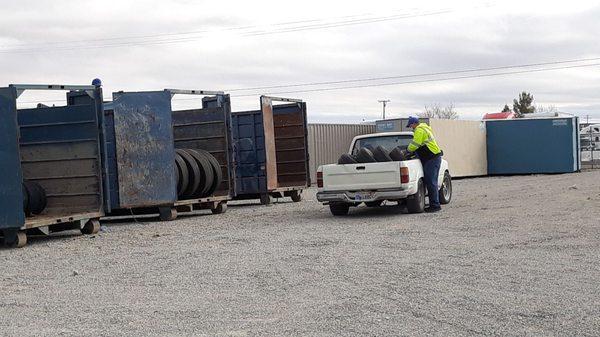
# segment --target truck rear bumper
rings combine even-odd
[[[342,191],[320,192],[317,193],[317,200],[320,202],[337,202],[356,203],[389,200],[395,200],[404,199],[409,196],[410,191],[406,189],[395,189],[393,190],[365,191]]]

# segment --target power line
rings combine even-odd
[[[275,89],[293,87],[297,87],[323,85],[340,84],[346,83],[363,82],[407,78],[419,77],[436,76],[453,74],[464,73],[489,71],[507,69],[551,65],[574,63],[593,61],[599,61],[600,57],[596,57],[592,58],[588,58],[554,61],[515,65],[511,65],[483,68],[476,68],[460,70],[456,70],[437,72],[403,75],[380,77],[374,77],[358,79],[352,79],[335,81],[313,82],[279,85],[229,89],[223,91],[230,92],[256,90]]]
[[[290,91],[270,92],[264,94],[283,94],[313,92],[339,90],[359,88],[374,87],[432,82],[465,79],[480,78],[509,75],[568,69],[598,66],[600,63],[593,63],[589,64],[585,64],[546,68],[484,74],[428,79],[400,82],[367,84],[363,85],[326,88],[320,88]],[[535,66],[563,64],[568,63],[590,61],[599,61],[600,57],[596,58],[585,58],[573,60],[567,60],[528,64],[475,69],[448,71],[442,72],[395,76],[389,77],[375,77],[368,79],[363,79],[323,82],[316,82],[305,84],[300,84],[284,85],[268,87],[245,88],[225,90],[225,92],[254,90],[268,88],[277,88],[303,86],[322,84],[339,84],[353,82],[380,80],[414,77],[420,77],[464,73],[527,67]],[[230,97],[247,97],[259,95],[261,93],[253,93],[251,94],[233,95]],[[177,101],[195,100],[201,97],[195,97],[193,98],[173,98]],[[47,100],[46,102],[62,102],[65,100]],[[37,101],[19,102],[22,103],[38,103]]]
[[[499,76],[518,74],[531,73],[556,70],[600,66],[600,63],[592,63],[594,64],[576,65],[559,67],[539,69],[504,72],[488,74],[484,74],[461,76],[443,78],[408,81],[402,82],[382,83],[351,86],[328,88],[323,88],[300,90],[290,91],[272,92],[262,93],[271,95],[278,94],[286,94],[299,93],[316,92],[342,90],[360,88],[390,86],[397,85],[410,84],[434,82],[438,82],[455,80],[466,79],[481,78]],[[256,92],[255,94],[233,95],[230,97],[248,97],[257,95]]]
[[[344,20],[336,22],[307,25],[263,31],[245,32],[240,33],[242,37],[255,36],[288,33],[302,31],[327,29],[341,27],[383,22],[436,15],[446,14],[455,11],[451,9],[440,10],[413,14],[407,14],[375,17],[362,19]],[[201,34],[220,31],[199,31],[195,32],[191,32],[164,34],[148,35],[143,37],[159,37],[162,39],[158,39],[143,41],[126,41],[118,42],[126,38],[117,38],[99,39],[95,41],[114,41],[116,42],[93,45],[89,44],[75,46],[59,46],[50,48],[50,51],[68,51],[77,50],[135,46],[160,45],[187,42],[198,40],[207,37],[203,35],[187,37],[173,38],[163,38],[161,37],[182,35]],[[0,54],[23,53],[33,53],[41,51],[49,51],[47,48],[42,48],[40,44],[35,47],[16,49],[0,49]],[[241,30],[262,26],[248,26],[244,27],[236,27],[220,30],[225,31]],[[72,42],[62,42],[65,43],[74,43]],[[88,40],[93,42],[95,40]]]
[[[330,20],[346,20],[351,19],[356,22],[356,18],[374,16],[373,18],[366,18],[361,20],[374,20],[379,18],[378,14],[374,13],[363,13],[351,15],[316,19],[309,19],[292,21],[278,22],[270,24],[252,25],[232,27],[207,30],[208,29],[178,32],[123,36],[119,37],[118,36],[80,40],[59,41],[30,43],[23,43],[4,45],[0,45],[0,49],[19,47],[28,47],[26,46],[37,47],[66,44],[98,42],[126,40],[136,40],[152,38],[166,37],[184,35],[190,35],[240,30],[244,30],[256,28],[267,27],[285,26],[310,23],[313,22],[320,22]],[[255,33],[261,33],[265,31],[256,31],[252,32],[246,32],[250,34]],[[400,12],[405,10],[396,10],[388,12]],[[489,4],[481,7],[490,7]],[[294,28],[301,28],[299,27],[291,27]],[[410,14],[403,14],[404,16]],[[342,23],[347,21],[341,21]],[[417,10],[413,8],[412,10]]]

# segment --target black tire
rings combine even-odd
[[[290,192],[290,197],[293,202],[299,202],[302,200],[302,196],[301,192],[303,191],[299,190],[295,190]]]
[[[331,203],[329,204],[330,212],[335,216],[344,216],[348,214],[350,205],[346,203]]]
[[[23,209],[26,216],[30,215],[29,206],[29,193],[24,183],[22,184],[23,204]]]
[[[206,157],[201,153],[196,150],[188,149],[186,151],[195,159],[200,168],[201,178],[201,182],[193,197],[197,198],[201,198],[209,195],[210,189],[212,186],[214,178],[213,170],[210,163]]]
[[[443,181],[439,191],[439,198],[440,204],[449,204],[452,198],[452,184],[451,177],[448,171],[445,171]]]
[[[390,158],[394,161],[404,161],[405,159],[405,150],[400,147],[395,147],[389,154]]]
[[[368,149],[363,147],[358,152],[356,156],[356,158],[358,163],[369,163],[376,162],[372,151]]]
[[[189,180],[189,173],[187,167],[187,166],[184,160],[178,153],[175,154],[175,159],[176,165],[178,168],[180,172],[180,181],[178,182],[178,186],[177,193],[178,197],[183,197],[183,192],[188,188]]]
[[[207,192],[209,196],[214,194],[216,190],[217,191],[223,180],[223,174],[221,166],[217,159],[211,154],[207,151],[203,150],[196,150],[205,156],[209,162],[212,168],[213,176],[213,182],[208,192]]]
[[[341,165],[350,164],[355,164],[357,163],[356,159],[352,156],[348,154],[342,154],[339,159],[338,162],[338,164],[343,164]]]
[[[36,183],[35,184],[41,199],[41,202],[39,212],[35,214],[40,214],[46,209],[47,205],[47,197],[46,192],[40,184]]]
[[[37,198],[35,197],[35,193],[33,189],[33,187],[31,183],[27,181],[23,181],[23,187],[27,196],[27,205],[25,209],[26,216],[31,216],[31,212],[32,206],[33,204],[36,208],[37,206]]]
[[[175,161],[174,166],[174,175],[176,179],[175,180],[176,184],[176,188],[177,192],[177,194],[180,188],[180,183],[181,181],[180,176],[181,174],[180,169]]]
[[[47,205],[47,200],[45,191],[38,183],[31,181],[24,181],[23,184],[27,192],[28,196],[28,201],[27,214],[32,214],[37,215],[41,214]]]
[[[183,192],[183,198],[193,198],[199,186],[202,179],[202,173],[200,172],[200,168],[194,157],[185,150],[181,149],[176,149],[176,153],[180,154],[184,161],[187,167],[189,176],[189,182],[187,188]]]
[[[382,146],[377,146],[373,151],[373,155],[377,162],[388,162],[392,161],[392,159],[389,154],[388,150],[386,149]]]
[[[418,183],[418,188],[416,193],[412,195],[407,198],[407,209],[409,213],[423,213],[425,206],[425,187],[424,183],[421,178]]]
[[[380,200],[380,201],[365,202],[365,204],[366,206],[371,208],[380,207],[382,205],[383,201]]]

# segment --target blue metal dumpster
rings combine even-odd
[[[0,89],[0,163],[3,173],[0,179],[3,193],[0,193],[0,226],[6,242],[14,246],[23,246],[27,241],[26,233],[47,233],[67,229],[79,228],[85,233],[96,233],[99,228],[98,218],[103,215],[103,200],[101,134],[102,91],[100,87],[88,86],[43,85],[12,85]],[[71,91],[67,96],[67,105],[49,107],[41,104],[32,109],[17,109],[17,99],[25,90],[56,90]],[[37,214],[25,214],[25,201],[24,182],[35,183],[45,194],[45,207]],[[74,93],[81,96],[86,96],[85,100],[74,101],[69,98]]]
[[[223,178],[214,196],[230,196],[233,188],[231,157],[233,140],[231,130],[231,104],[229,95],[217,92],[214,92],[209,96],[202,98],[202,108],[185,110],[173,111],[172,115],[173,121],[175,148],[199,149],[207,151],[217,159],[221,167]],[[172,90],[175,94],[180,93],[186,94],[186,91],[176,91]]]
[[[559,117],[555,118],[525,118],[506,120],[486,120],[488,172],[491,175],[516,174],[560,173],[575,172],[580,170],[579,134],[578,117]]]
[[[300,100],[261,96],[261,110],[252,111],[236,112],[232,114],[234,149],[234,159],[235,199],[251,199],[260,198],[262,204],[269,204],[273,197],[289,196],[295,201],[300,201],[302,190],[310,186],[309,161],[307,138],[306,104]],[[273,102],[285,102],[274,106]]]
[[[166,89],[162,91],[132,92],[117,92],[113,94],[113,102],[105,104],[104,120],[107,172],[105,176],[107,187],[107,212],[110,218],[117,216],[130,216],[134,214],[159,214],[162,220],[174,220],[177,216],[178,212],[209,208],[216,214],[225,212],[230,193],[229,179],[230,165],[230,109],[229,96],[221,93],[196,90]],[[178,148],[205,150],[212,154],[220,163],[224,178],[215,194],[207,198],[187,200],[179,200],[177,194],[177,184],[175,160],[175,153]],[[202,109],[173,111],[171,103],[172,97],[180,94],[210,96],[204,97]]]

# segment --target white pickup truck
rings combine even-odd
[[[317,171],[318,201],[328,204],[333,215],[347,215],[351,206],[358,206],[363,203],[370,207],[380,207],[384,201],[393,201],[401,205],[405,203],[409,213],[422,213],[425,207],[426,187],[424,181],[423,167],[419,159],[414,158],[409,160],[342,164],[332,164],[320,166]],[[349,155],[356,155],[362,147],[373,148],[380,146],[390,150],[399,147],[405,149],[411,141],[413,136],[413,132],[390,132],[356,136],[350,146]],[[440,188],[440,203],[445,204],[450,202],[452,191],[451,178],[447,161],[442,159],[438,181]]]

